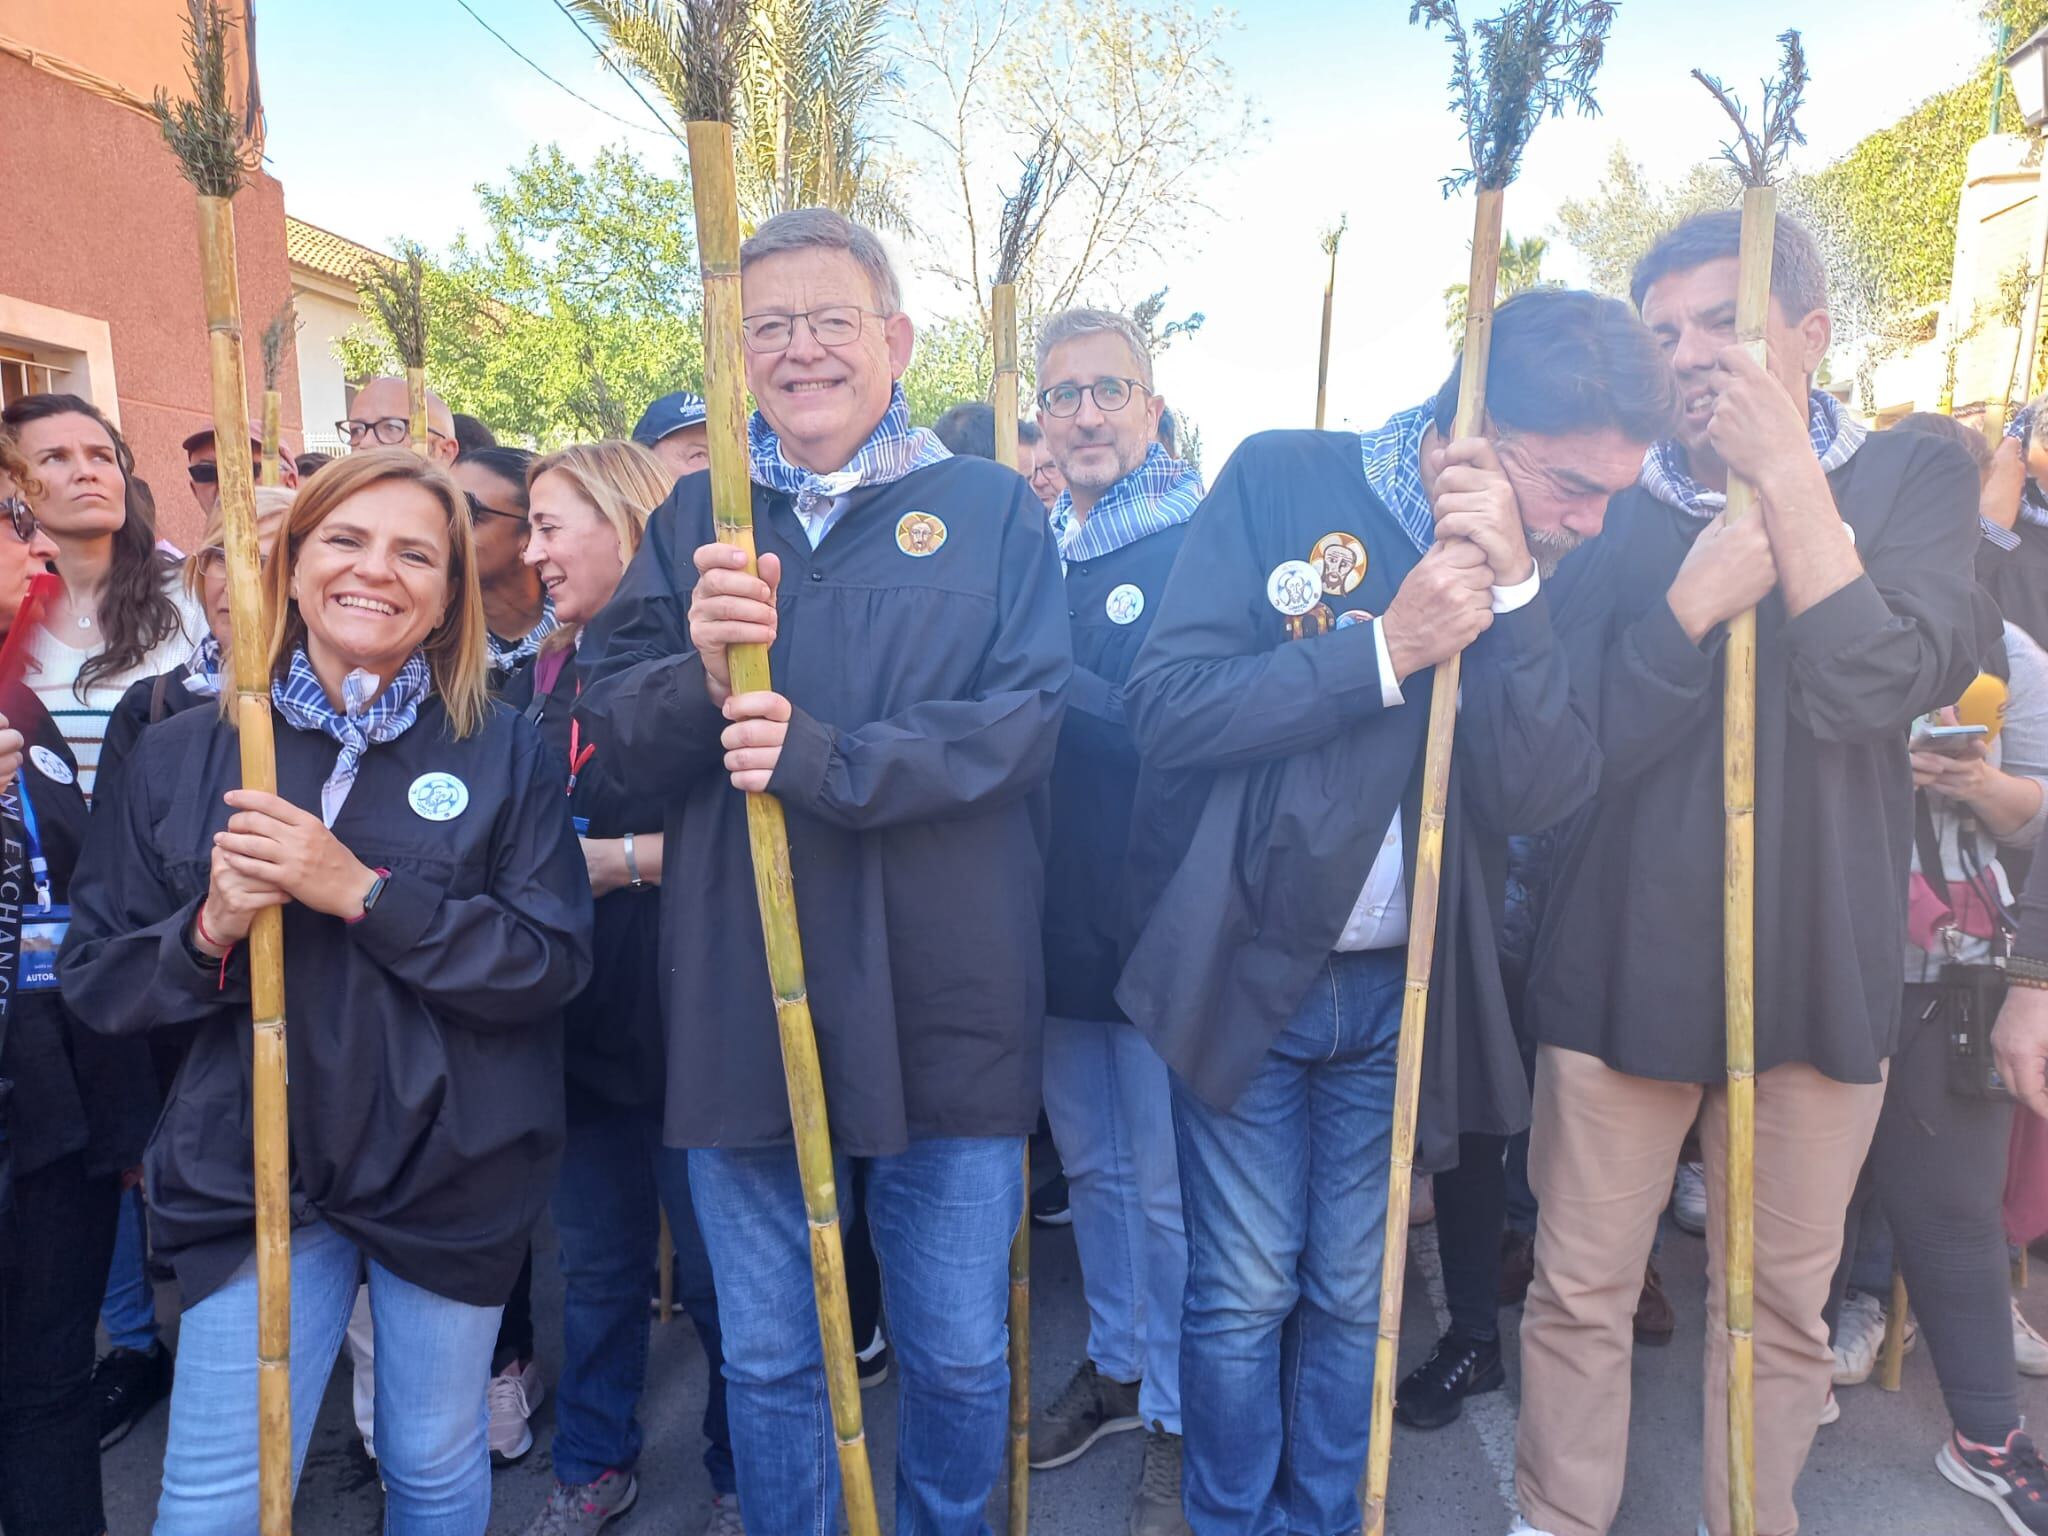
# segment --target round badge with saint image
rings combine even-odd
[[[452,820],[466,810],[470,793],[462,780],[448,772],[428,772],[415,779],[408,790],[408,801],[413,811],[424,819],[435,822]]]
[[[1112,623],[1122,626],[1132,624],[1142,615],[1145,605],[1145,599],[1142,590],[1134,584],[1125,583],[1118,586],[1109,593],[1105,602],[1105,613]]]
[[[922,511],[911,511],[900,518],[896,528],[896,541],[902,552],[915,558],[924,558],[936,553],[947,539],[948,531],[944,522],[936,516]]]
[[[1306,614],[1319,603],[1322,593],[1321,577],[1316,567],[1305,561],[1289,560],[1278,565],[1270,572],[1266,585],[1267,598],[1272,607],[1282,614],[1291,617]]]
[[[1365,575],[1369,561],[1363,542],[1347,532],[1334,531],[1325,535],[1311,548],[1310,561],[1317,569],[1324,593],[1334,596],[1347,595],[1357,587]]]

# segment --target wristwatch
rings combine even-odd
[[[635,889],[642,889],[645,885],[637,863],[633,832],[626,832],[622,840],[622,850],[629,886]]]
[[[367,916],[373,909],[389,881],[391,873],[388,868],[378,867],[373,870],[374,878],[362,900],[362,916]]]

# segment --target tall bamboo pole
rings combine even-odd
[[[278,388],[285,344],[296,331],[293,302],[288,299],[263,332],[260,349],[263,384],[260,453],[261,484],[274,487],[282,484],[281,435],[281,393]]]
[[[1314,425],[1317,430],[1324,429],[1326,418],[1327,380],[1330,359],[1334,287],[1338,249],[1348,225],[1348,214],[1322,236],[1321,245],[1328,258],[1328,268],[1321,310],[1320,338]]]
[[[246,170],[245,147],[226,99],[228,22],[217,0],[190,0],[186,39],[195,99],[172,105],[160,91],[155,107],[163,132],[195,192],[232,634],[231,651],[242,787],[275,793],[276,777],[251,464],[244,447],[250,439],[232,200]],[[252,1150],[257,1278],[259,1513],[262,1536],[288,1536],[291,1525],[290,1280],[290,1165],[281,910],[272,907],[258,914],[248,934],[252,1015]]]
[[[404,369],[408,392],[410,447],[423,457],[431,455],[425,376],[428,330],[428,308],[424,291],[425,255],[418,243],[406,242],[396,262],[373,258],[365,266],[358,278]]]
[[[1028,1138],[1023,1151],[1023,1202],[1009,1257],[1008,1351],[1010,1379],[1008,1455],[1008,1529],[1011,1536],[1024,1536],[1029,1520],[1030,1321],[1030,1222],[1031,1164]],[[1019,365],[1015,283],[1001,280],[992,287],[991,308],[996,456],[999,462],[1014,470],[1018,467]]]
[[[746,796],[749,837],[799,1169],[808,1215],[816,1307],[849,1529],[853,1536],[879,1536],[878,1516],[865,1439],[840,1232],[835,1168],[816,1039],[808,998],[784,816],[780,802],[764,792]],[[745,418],[741,330],[740,231],[730,110],[731,74],[741,16],[732,0],[693,0],[684,13],[695,45],[692,111],[685,126],[704,298],[704,361],[712,503],[718,538],[746,552],[748,571],[757,569]],[[736,694],[771,688],[767,647],[747,644],[728,651],[732,688]]]
[[[1421,1066],[1439,906],[1443,838],[1462,657],[1454,655],[1434,669],[1425,755],[1419,833],[1414,858],[1406,977],[1399,1037],[1366,1487],[1365,1530],[1371,1536],[1384,1532],[1390,1464]],[[1500,258],[1504,188],[1490,186],[1477,192],[1459,396],[1453,438],[1479,435],[1485,419],[1485,383]]]

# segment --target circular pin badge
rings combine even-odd
[[[924,558],[936,553],[949,536],[944,522],[935,515],[920,511],[911,511],[900,518],[896,528],[896,541],[901,552],[916,558]]]
[[[1338,614],[1335,622],[1336,628],[1343,628],[1370,621],[1376,616],[1364,609],[1351,609]]]
[[[1283,562],[1271,570],[1266,585],[1268,600],[1272,607],[1283,615],[1293,617],[1306,614],[1319,603],[1322,591],[1321,577],[1316,567],[1305,561],[1292,560]]]
[[[1116,587],[1108,594],[1105,604],[1105,615],[1116,625],[1127,625],[1133,623],[1144,612],[1145,600],[1142,590],[1135,585],[1126,583]]]
[[[74,771],[61,755],[49,747],[38,744],[28,747],[28,755],[33,766],[45,777],[60,784],[71,784],[75,778]]]
[[[1364,577],[1369,563],[1367,552],[1361,540],[1346,532],[1334,531],[1320,538],[1311,550],[1310,561],[1318,570],[1323,592],[1335,596],[1346,595],[1353,591]]]
[[[415,778],[408,791],[408,801],[413,811],[424,819],[437,822],[452,820],[465,810],[469,799],[468,789],[460,779],[447,772],[430,772]]]

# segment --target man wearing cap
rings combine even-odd
[[[676,479],[709,468],[707,413],[704,399],[685,390],[659,397],[647,407],[632,434],[633,441],[649,448]]]
[[[214,427],[209,426],[187,437],[181,445],[188,458],[188,476],[192,494],[203,515],[211,517],[219,499],[217,453]],[[291,454],[280,454],[281,485],[295,489],[298,484],[298,472]],[[262,467],[262,446],[260,440],[251,437],[253,475],[260,481]]]

